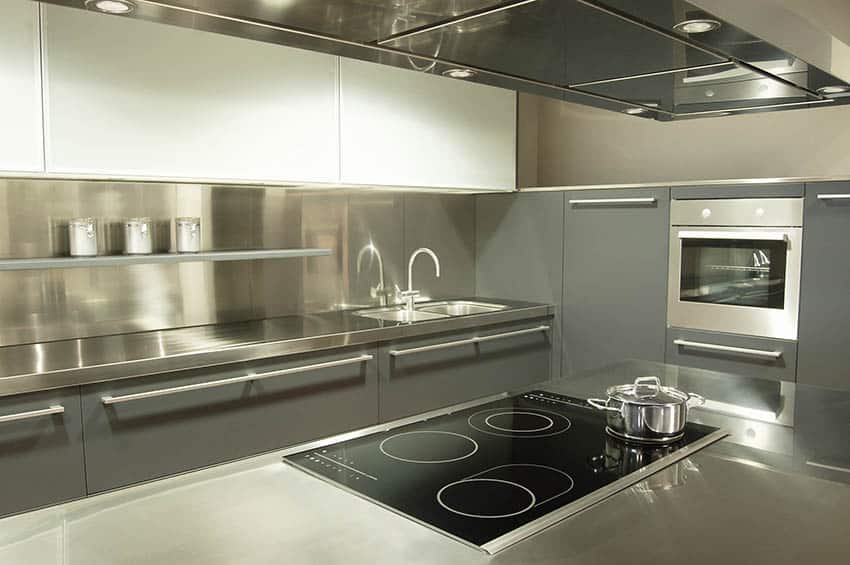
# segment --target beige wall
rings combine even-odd
[[[850,176],[850,106],[712,118],[670,123],[663,123],[567,103],[542,97],[539,101],[538,129],[538,186],[659,182],[756,178]]]

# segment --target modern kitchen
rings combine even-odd
[[[850,3],[832,0],[1,0],[0,10],[0,394],[0,565],[230,564],[596,564],[847,563],[850,541]]]

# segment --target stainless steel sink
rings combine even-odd
[[[431,312],[416,310],[412,312],[408,312],[404,306],[392,306],[394,307],[377,308],[359,311],[355,312],[356,315],[369,318],[387,321],[406,322],[424,321],[445,318],[449,317],[449,315],[436,312]]]
[[[508,307],[503,305],[471,301],[443,301],[445,302],[431,303],[417,307],[418,311],[425,313],[440,314],[450,316],[460,316],[500,311]]]
[[[405,322],[414,322],[500,311],[506,309],[508,306],[496,304],[472,301],[444,301],[440,302],[433,302],[417,305],[412,313],[407,311],[404,305],[367,309],[356,311],[356,315],[369,318],[388,321]]]

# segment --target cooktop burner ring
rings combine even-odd
[[[549,437],[561,434],[569,430],[572,425],[571,421],[564,415],[553,411],[536,408],[525,408],[521,410],[516,410],[509,407],[505,407],[479,411],[471,415],[467,420],[469,426],[482,433],[494,436],[516,438],[540,438]],[[552,421],[552,425],[538,431],[533,429],[529,430],[512,429],[501,426],[493,426],[492,422],[488,421],[493,416],[517,414],[522,416],[533,415]]]
[[[553,419],[545,415],[534,412],[526,411],[504,410],[506,411],[496,412],[486,417],[484,423],[491,428],[508,433],[536,433],[544,431],[554,427],[555,424]],[[514,415],[512,414],[528,415],[535,416],[546,420],[546,424],[539,428],[523,429],[518,429],[502,427],[495,424],[490,421],[492,418],[504,415]]]
[[[425,464],[436,464],[449,463],[463,460],[475,454],[479,449],[479,444],[473,439],[465,435],[453,432],[438,430],[417,430],[415,431],[405,432],[393,435],[383,440],[379,445],[380,452],[392,459],[408,463]],[[437,459],[415,459],[407,457],[402,457],[391,453],[387,444],[403,436],[420,435],[425,434],[440,434],[453,437],[460,438],[467,441],[471,450],[467,453],[456,457]]]
[[[487,519],[496,519],[507,518],[520,515],[530,510],[536,506],[537,502],[535,494],[528,488],[515,482],[499,479],[480,477],[475,477],[452,482],[442,487],[438,492],[436,498],[441,507],[455,514],[465,517]],[[478,514],[461,511],[448,505],[443,499],[445,491],[453,487],[465,484],[482,482],[508,485],[520,490],[529,497],[530,500],[527,506],[516,511],[502,514]]]

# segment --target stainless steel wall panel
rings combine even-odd
[[[416,194],[405,196],[404,231],[405,261],[411,252],[420,247],[429,247],[438,255],[441,265],[441,277],[436,279],[433,263],[426,258],[418,259],[413,270],[414,288],[422,291],[422,295],[434,298],[450,295],[462,295],[471,296],[475,294],[475,197],[460,195],[436,195]],[[407,284],[407,263],[405,262],[403,279],[405,289]]]
[[[201,263],[7,272],[0,275],[0,346],[237,321],[377,304],[370,291],[378,282],[377,262],[365,258],[359,276],[356,267],[358,252],[372,241],[382,255],[386,287],[406,286],[406,255],[417,246],[434,247],[444,264],[444,278],[434,282],[432,267],[421,264],[417,285],[431,297],[473,295],[475,288],[474,195],[408,195],[392,192],[304,190],[263,187],[93,181],[0,180],[0,257],[19,258],[66,256],[69,252],[67,229],[69,219],[86,215],[98,218],[99,254],[120,254],[123,250],[123,218],[149,215],[155,226],[154,250],[168,253],[174,238],[173,218],[184,216],[200,216],[203,250],[327,247],[334,251],[329,257],[224,263]]]

